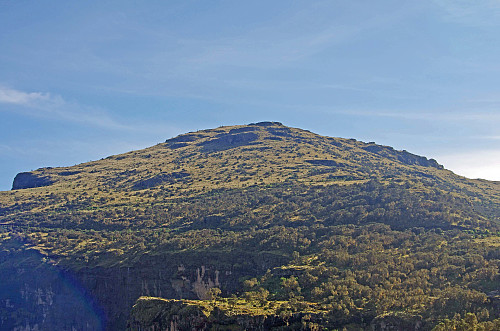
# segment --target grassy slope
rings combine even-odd
[[[258,130],[232,134],[258,134],[258,139],[241,146],[212,146],[203,144],[233,130],[246,130],[248,126],[223,127],[180,136],[152,147],[70,167],[56,168],[44,168],[34,171],[34,175],[51,177],[56,183],[49,186],[0,193],[1,213],[1,222],[11,222],[25,214],[41,213],[48,215],[68,209],[74,212],[91,212],[97,209],[111,209],[123,206],[141,206],[197,196],[220,189],[239,189],[258,185],[262,187],[287,181],[309,185],[353,185],[375,179],[383,183],[405,183],[412,181],[408,189],[414,191],[423,190],[421,182],[431,182],[442,191],[467,200],[483,215],[487,215],[490,219],[498,221],[496,211],[500,202],[500,183],[466,179],[443,169],[406,164],[397,160],[398,152],[387,148],[378,154],[365,150],[376,145],[347,139],[323,137],[303,130],[276,125],[270,127],[252,126]],[[190,177],[168,180],[156,186],[140,190],[134,190],[134,185],[163,174],[189,173]],[[316,160],[326,160],[336,162],[336,166],[310,164]]]
[[[15,224],[15,231],[2,236],[25,238],[27,245],[48,255],[56,262],[74,269],[99,266],[134,265],[143,255],[194,254],[205,252],[223,257],[228,265],[237,254],[273,254],[291,262],[278,266],[246,292],[268,289],[272,300],[290,300],[290,296],[323,304],[324,309],[335,312],[329,319],[350,323],[400,310],[442,315],[471,310],[482,312],[493,309],[484,303],[485,293],[494,290],[498,280],[498,234],[500,211],[500,183],[480,180],[470,180],[456,175],[431,161],[389,148],[348,139],[323,137],[301,129],[289,128],[276,124],[225,127],[182,135],[152,147],[70,167],[39,169],[32,174],[51,178],[55,184],[0,193],[0,223]],[[454,288],[461,295],[479,295],[476,306],[448,307],[445,299]],[[288,290],[281,280],[297,276],[301,291]],[[421,272],[443,279],[417,284]],[[376,261],[387,267],[365,274],[371,262]],[[461,252],[468,252],[480,262],[471,265]],[[377,288],[384,279],[392,290]],[[404,299],[398,297],[398,291],[409,291]],[[339,287],[356,293],[340,294]],[[377,227],[374,223],[388,224],[393,228]],[[441,261],[435,261],[431,256],[441,254]],[[369,257],[366,251],[379,252]]]

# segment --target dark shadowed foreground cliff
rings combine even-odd
[[[441,323],[487,325],[499,317],[500,213],[500,183],[462,178],[443,168],[437,161],[385,146],[348,139],[325,137],[274,122],[263,122],[242,126],[223,127],[180,135],[152,147],[70,167],[40,169],[15,176],[12,192],[0,192],[0,330],[64,329],[95,330],[123,330],[127,327],[149,330],[181,328],[195,320],[204,328],[319,328],[401,330],[429,330]],[[137,301],[140,296],[182,300],[144,299]],[[85,312],[74,317],[69,310]]]
[[[141,297],[132,308],[127,330],[137,331],[150,329],[163,330],[258,330],[287,329],[319,329],[319,324],[313,322],[321,322],[319,315],[313,313],[279,314],[276,309],[254,308],[243,305],[239,303],[222,305],[220,301],[216,304],[209,301],[168,300],[159,298]]]

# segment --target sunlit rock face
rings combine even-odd
[[[298,313],[285,316],[269,315],[257,312],[251,312],[241,311],[236,314],[230,311],[218,308],[214,308],[210,312],[206,311],[206,307],[195,302],[172,300],[150,297],[140,297],[132,308],[127,327],[128,331],[153,330],[197,330],[201,331],[216,330],[247,330],[251,331],[264,330],[315,330],[314,326],[321,319],[314,314],[308,314]]]

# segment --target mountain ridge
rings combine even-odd
[[[499,283],[500,183],[463,178],[445,169],[434,160],[389,147],[350,139],[326,137],[301,129],[287,127],[278,122],[260,122],[247,125],[227,126],[182,134],[151,147],[69,167],[43,168],[16,176],[14,190],[0,192],[0,316],[21,316],[30,311],[25,319],[12,318],[0,321],[0,327],[20,327],[59,328],[54,322],[71,313],[65,309],[68,303],[80,308],[82,293],[91,301],[85,304],[96,329],[124,330],[133,305],[140,296],[198,300],[200,304],[188,302],[196,317],[207,306],[214,311],[207,323],[215,316],[233,316],[235,307],[259,316],[255,321],[267,318],[278,323],[304,323],[312,329],[318,323],[327,328],[380,329],[389,324],[396,328],[418,323],[426,331],[447,318],[471,313],[484,323],[500,317],[495,294]],[[134,309],[132,325],[145,328],[171,324],[177,318],[173,310],[186,308],[185,302],[156,308],[157,299],[148,301],[148,311],[161,312],[166,319],[161,321],[146,311]],[[72,287],[61,288],[53,274],[58,270],[83,290],[72,296]],[[75,328],[84,329],[80,318],[75,318]],[[39,270],[43,274],[36,277],[26,270]],[[222,301],[212,300],[218,288]]]
[[[444,169],[435,160],[416,155],[403,150],[398,151],[389,146],[378,145],[372,142],[366,143],[352,139],[326,137],[311,133],[310,131],[287,127],[278,122],[259,122],[238,126],[228,126],[182,134],[166,140],[164,144],[173,150],[182,149],[186,147],[192,147],[194,140],[198,141],[197,146],[202,146],[201,152],[216,152],[215,148],[222,151],[247,145],[254,145],[263,144],[262,140],[258,141],[255,131],[262,132],[261,128],[266,128],[269,134],[262,139],[267,140],[281,140],[287,138],[300,142],[304,139],[299,135],[294,136],[297,132],[327,139],[333,146],[351,145],[369,152],[374,155],[393,159],[407,165],[415,165],[430,166],[439,169]],[[71,167],[41,168],[34,171],[19,173],[14,180],[13,189],[31,188],[51,185],[55,182],[51,177],[56,169],[70,169],[80,166],[84,167],[100,161],[92,161]],[[64,170],[57,173],[60,180],[79,173],[78,171]],[[130,154],[148,150],[155,147],[151,147],[144,149],[107,157],[106,159],[123,158]],[[308,160],[312,163],[320,164],[322,160]],[[264,150],[270,146],[263,146]],[[151,156],[143,156],[146,158]]]
[[[477,200],[479,209],[489,212],[500,202],[499,184],[491,181],[470,180],[454,174],[432,159],[410,153],[404,150],[398,151],[389,146],[378,145],[372,142],[367,143],[351,139],[326,137],[301,129],[287,127],[278,122],[260,122],[247,125],[227,126],[182,134],[150,147],[68,167],[48,167],[18,174],[13,183],[13,195],[21,189],[30,189],[37,198],[29,202],[29,208],[42,204],[54,204],[48,202],[46,188],[69,192],[79,204],[88,200],[87,205],[100,205],[99,201],[89,198],[89,194],[98,195],[104,207],[108,200],[125,203],[131,200],[155,201],[154,194],[159,194],[168,200],[180,196],[194,196],[207,193],[215,189],[239,189],[259,185],[275,185],[289,181],[311,185],[344,185],[359,184],[375,179],[387,183],[410,180],[434,183],[446,191],[450,190],[470,200]],[[480,197],[486,194],[493,198],[493,204],[482,204]],[[146,189],[156,193],[139,198],[140,192]],[[0,217],[4,212],[4,206],[0,211]],[[15,202],[11,198],[11,207]],[[125,198],[124,193],[131,196]]]

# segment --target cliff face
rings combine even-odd
[[[269,306],[280,307],[280,302],[272,303],[268,302],[266,307],[259,305],[243,306],[239,304],[227,304],[227,299],[211,301],[174,300],[151,297],[140,297],[132,308],[127,326],[127,331],[146,331],[165,330],[169,331],[208,330],[329,330],[338,329],[339,325],[328,318],[328,311],[315,311],[309,307],[308,312],[293,312],[279,309],[269,309]],[[429,330],[430,326],[425,324],[421,316],[403,313],[381,315],[367,324],[361,323],[348,325],[347,330],[398,331],[410,331]]]
[[[263,311],[258,312],[222,308],[213,302],[198,302],[183,300],[170,300],[148,297],[141,297],[133,307],[127,327],[128,331],[162,330],[170,331],[199,330],[263,330],[320,330],[318,322],[321,318],[313,314],[307,314],[299,313],[279,316],[275,314],[267,314]]]
[[[12,188],[13,190],[31,188],[41,187],[48,186],[54,183],[54,182],[49,176],[45,176],[32,173],[28,172],[21,172],[16,175],[14,179]]]
[[[34,250],[26,250],[14,243],[9,249],[0,252],[0,330],[32,331],[37,330],[104,330],[105,320],[103,315],[96,302],[91,299],[87,290],[81,286],[78,280],[72,275],[51,264],[47,258]]]
[[[215,262],[225,258],[219,254],[201,254],[196,257],[182,256],[145,257],[129,267],[105,267],[83,268],[77,271],[68,270],[52,265],[47,257],[33,250],[26,250],[20,245],[10,251],[0,252],[0,330],[70,330],[74,328],[78,330],[124,330],[131,308],[140,296],[157,296],[182,299],[208,299],[207,292],[214,287],[221,288],[225,295],[239,290],[239,277],[263,273],[267,268],[280,263],[264,257],[257,259],[242,255],[240,260],[230,261],[233,265]]]
[[[242,254],[239,259],[233,259],[229,260],[221,254],[205,254],[201,253],[194,256],[189,254],[167,255],[159,257],[151,257],[145,256],[135,264],[125,267],[102,267],[81,269],[76,274],[81,283],[102,306],[108,330],[123,330],[131,308],[140,296],[153,296],[182,299],[208,299],[207,292],[214,287],[220,288],[225,296],[238,291],[240,287],[239,278],[246,276],[256,276],[263,273],[269,268],[284,262],[283,260],[262,256],[258,257]]]

